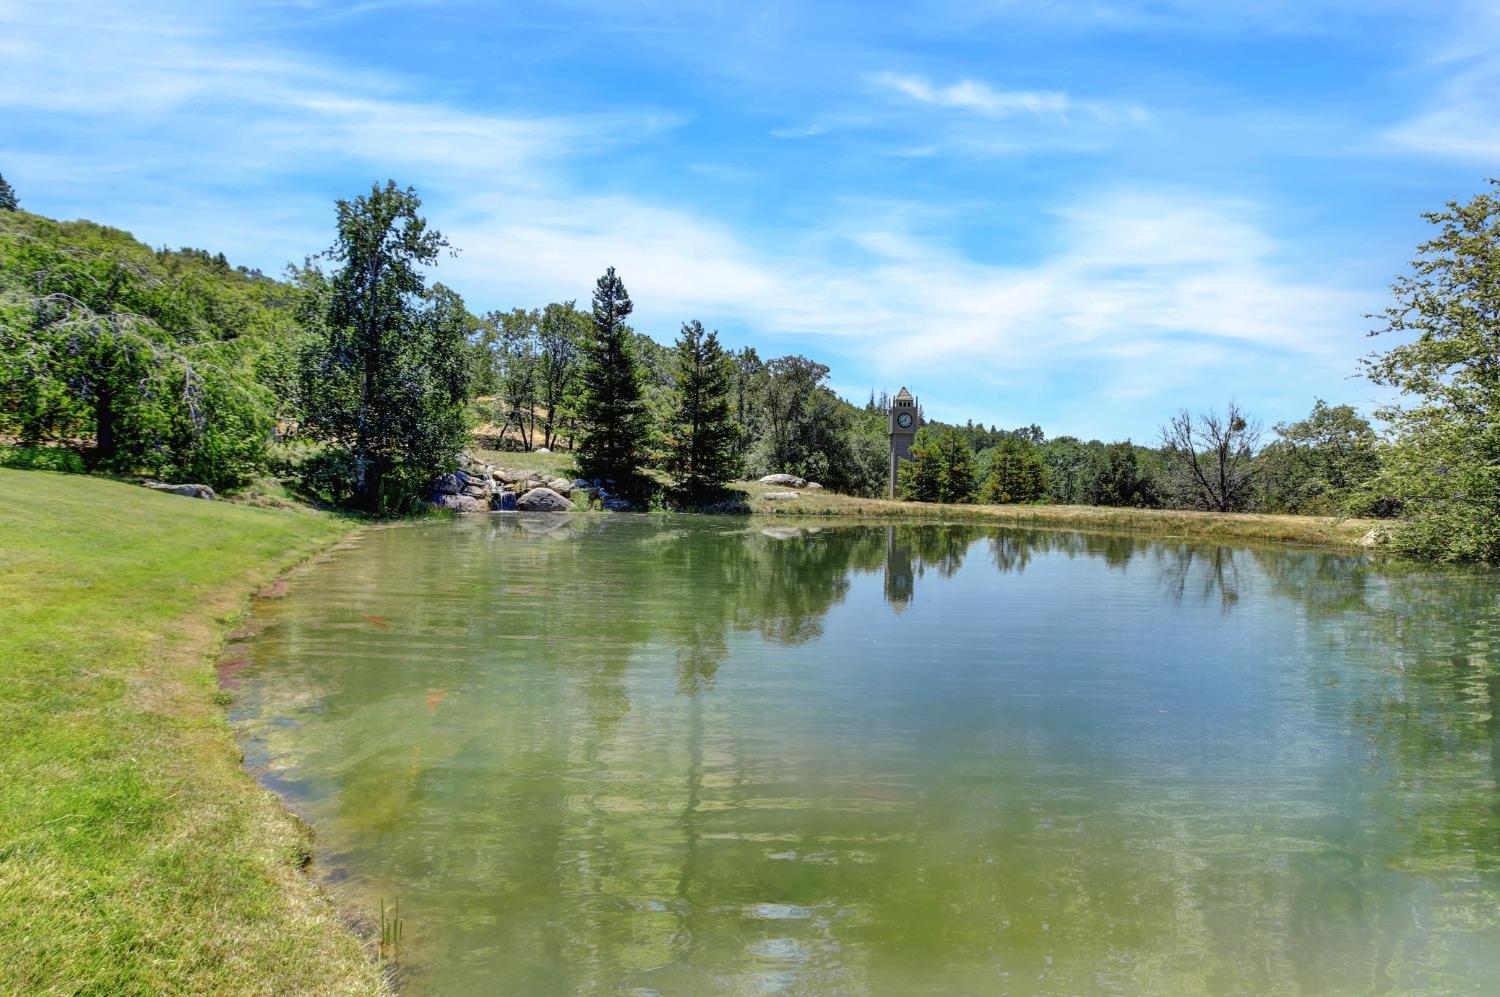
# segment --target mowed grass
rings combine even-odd
[[[135,994],[184,993],[370,993],[385,990],[384,979],[335,910],[301,871],[311,846],[308,832],[244,772],[217,688],[213,663],[225,630],[242,613],[249,590],[349,529],[347,521],[309,511],[260,509],[166,495],[111,480],[0,468],[0,993]]]

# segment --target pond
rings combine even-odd
[[[490,516],[371,530],[312,566],[283,599],[260,602],[248,664],[228,679],[248,764],[317,830],[318,869],[339,901],[369,915],[400,903],[403,985],[412,993],[836,993],[1495,992],[1500,986],[1500,591],[1495,574],[1394,566],[1339,553],[960,525],[799,527],[707,518]]]

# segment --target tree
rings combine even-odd
[[[1367,490],[1380,468],[1377,436],[1370,423],[1348,405],[1331,406],[1318,398],[1308,418],[1297,422],[1278,424],[1275,428],[1277,439],[1261,451],[1260,458],[1265,507],[1277,511],[1332,514],[1342,511],[1370,512],[1371,498]]]
[[[597,281],[593,297],[591,330],[584,344],[578,417],[582,433],[578,449],[580,469],[591,477],[625,480],[633,476],[643,454],[647,433],[641,374],[634,354],[633,332],[625,321],[634,308],[628,292],[612,266]]]
[[[11,211],[19,211],[19,201],[12,186],[0,174],[0,210]]]
[[[1094,471],[1094,458],[1104,445],[1098,441],[1082,442],[1073,436],[1064,436],[1046,441],[1037,449],[1047,469],[1048,494],[1049,500],[1062,504],[1083,504],[1087,502],[1087,488]]]
[[[975,487],[974,457],[961,430],[951,427],[924,427],[917,434],[910,451],[911,459],[902,464],[899,477],[903,496],[913,501],[952,503],[966,503],[972,501]]]
[[[1445,210],[1424,215],[1440,231],[1418,248],[1418,257],[1392,287],[1395,302],[1383,312],[1384,326],[1371,334],[1412,336],[1412,340],[1365,359],[1363,368],[1374,383],[1395,388],[1401,397],[1376,413],[1390,423],[1397,436],[1378,484],[1403,505],[1403,522],[1392,540],[1399,551],[1447,560],[1500,561],[1500,198],[1488,192],[1465,204],[1449,201]]]
[[[306,350],[301,370],[307,433],[327,445],[314,470],[315,485],[334,498],[376,513],[400,512],[414,505],[429,479],[452,466],[467,437],[464,418],[472,371],[468,334],[474,327],[457,294],[439,286],[428,292],[421,268],[433,264],[448,242],[417,213],[421,203],[414,190],[391,182],[373,185],[368,195],[337,202],[337,241],[323,256],[340,265],[327,281],[322,336]]]
[[[1260,424],[1252,419],[1231,399],[1223,416],[1211,411],[1195,417],[1186,410],[1179,412],[1162,430],[1162,451],[1168,474],[1167,485],[1174,503],[1182,507],[1219,512],[1242,511],[1250,506],[1257,473],[1254,458],[1261,431]]]
[[[1160,496],[1153,478],[1141,468],[1137,449],[1129,440],[1102,447],[1090,457],[1088,476],[1083,488],[1083,501],[1088,505],[1140,508],[1157,508],[1160,504]]]
[[[572,417],[572,392],[577,379],[581,346],[589,330],[589,318],[575,307],[575,301],[547,304],[538,322],[537,399],[545,412],[543,446],[552,448],[563,428],[569,424]]]
[[[680,487],[691,497],[700,498],[712,493],[734,477],[737,468],[736,449],[738,429],[734,421],[730,399],[732,361],[726,355],[719,344],[716,332],[706,332],[698,320],[683,325],[675,347],[676,402],[668,431],[666,469],[677,478]]]
[[[1045,499],[1047,487],[1047,469],[1030,433],[1019,432],[999,442],[990,459],[990,469],[981,489],[980,500],[987,504],[1008,504],[1037,502]]]
[[[541,314],[536,310],[515,308],[508,312],[492,312],[489,317],[490,324],[497,329],[495,355],[498,366],[498,388],[504,420],[501,433],[505,434],[512,425],[516,426],[524,450],[532,450],[538,397],[539,363],[538,327]]]

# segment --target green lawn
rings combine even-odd
[[[383,978],[331,906],[301,872],[310,836],[242,770],[215,681],[213,658],[252,588],[347,530],[348,522],[303,510],[270,510],[188,499],[98,478],[0,468],[0,993],[200,993],[381,992]]]

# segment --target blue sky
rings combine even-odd
[[[30,210],[115,224],[154,244],[203,246],[272,273],[331,242],[332,202],[391,176],[420,190],[428,217],[462,252],[437,270],[476,310],[586,297],[605,265],[616,265],[636,301],[637,327],[666,342],[691,317],[767,354],[802,352],[832,366],[834,387],[861,402],[872,388],[910,386],[937,418],[1043,426],[1051,435],[1151,439],[1168,412],[1237,398],[1268,424],[1305,415],[1315,396],[1369,408],[1376,392],[1353,376],[1388,284],[1426,233],[1419,213],[1476,193],[1500,170],[1500,8],[1488,2],[1120,0],[866,3],[396,2],[337,0],[249,4],[0,0],[0,168]]]

